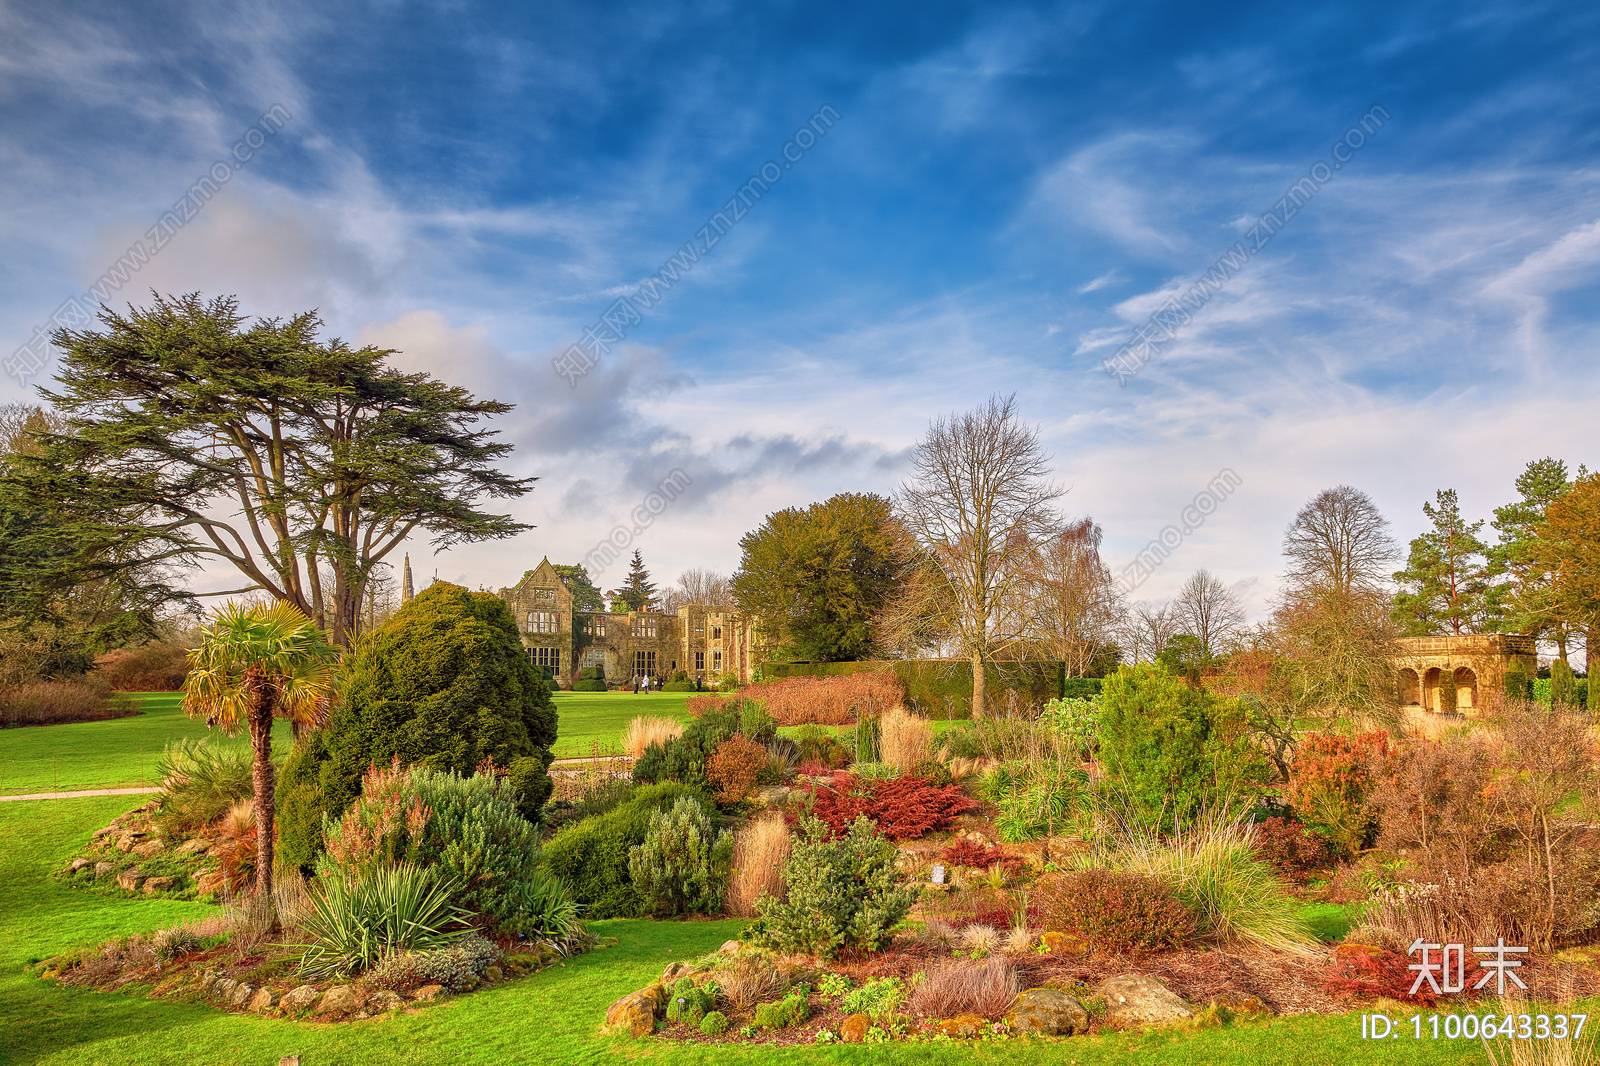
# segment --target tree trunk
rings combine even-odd
[[[1592,713],[1600,709],[1600,696],[1597,696],[1595,670],[1600,661],[1600,640],[1596,640],[1600,633],[1600,627],[1588,627],[1586,631],[1586,673],[1588,681],[1587,709]]]
[[[271,929],[276,927],[276,918],[273,908],[273,868],[275,853],[275,816],[274,771],[271,759],[271,734],[274,693],[272,681],[252,668],[255,675],[250,682],[252,699],[249,715],[249,726],[253,755],[253,783],[257,833],[256,888],[257,905],[266,907]]]
[[[986,678],[985,665],[981,656],[975,654],[970,658],[973,676],[972,716],[973,720],[979,720],[985,717],[986,711]]]

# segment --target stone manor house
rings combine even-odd
[[[732,608],[701,605],[682,606],[673,614],[657,611],[615,613],[575,610],[571,593],[546,557],[514,587],[500,589],[497,595],[508,603],[533,663],[551,668],[559,688],[569,688],[581,669],[601,666],[609,683],[626,683],[638,676],[666,677],[683,670],[691,680],[699,677],[711,684],[729,677],[747,683],[759,662],[752,624]]]

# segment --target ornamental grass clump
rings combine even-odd
[[[156,765],[157,776],[162,782],[163,792],[156,818],[170,834],[187,833],[209,825],[223,816],[234,804],[251,798],[253,789],[251,752],[246,748],[220,746],[187,738],[167,746]]]
[[[442,882],[430,871],[407,863],[362,874],[335,874],[322,878],[311,900],[311,911],[301,919],[301,929],[310,941],[300,945],[300,972],[307,977],[342,977],[366,971],[380,960],[404,952],[425,952],[445,947],[470,932],[467,922],[475,915],[450,903],[451,882]]]
[[[684,730],[683,724],[676,719],[658,716],[639,716],[630,721],[622,734],[621,747],[631,758],[638,759],[652,743],[665,745],[681,736]]]
[[[993,1021],[998,1020],[1007,1012],[1023,990],[1023,982],[1010,962],[1003,957],[994,956],[980,960],[956,960],[934,966],[928,970],[924,981],[912,991],[908,1003],[910,1010],[918,1016],[943,1019],[963,1014],[975,1014]]]
[[[1315,942],[1298,913],[1298,907],[1270,866],[1256,857],[1253,827],[1239,820],[1203,821],[1166,840],[1137,831],[1129,833],[1106,858],[1106,866],[1164,880],[1193,916],[1198,934],[1223,943],[1247,943],[1299,955],[1315,950]]]
[[[896,867],[896,849],[866,817],[858,817],[845,834],[833,838],[827,825],[809,815],[803,819],[783,878],[789,894],[786,902],[765,896],[757,904],[761,918],[746,929],[742,937],[754,946],[786,954],[807,954],[830,958],[845,949],[870,952],[880,949],[917,899],[918,889],[907,885]]]
[[[766,895],[782,900],[784,891],[781,872],[790,855],[791,833],[785,820],[779,812],[769,812],[754,819],[736,832],[726,907],[729,913],[741,917],[756,917],[757,901]]]

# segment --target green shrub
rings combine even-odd
[[[1098,698],[1085,698],[1066,697],[1046,703],[1039,719],[1053,729],[1079,758],[1088,758],[1093,752],[1097,743],[1101,705]],[[1099,680],[1096,681],[1098,697]]]
[[[814,762],[830,769],[838,769],[849,765],[853,758],[853,749],[826,727],[814,724],[805,724],[796,729],[790,737],[799,748],[799,760],[802,765]]]
[[[1105,680],[1098,732],[1099,760],[1130,815],[1150,826],[1182,826],[1204,812],[1232,812],[1249,806],[1270,775],[1266,759],[1250,740],[1248,715],[1237,701],[1216,696],[1152,665],[1121,668]]]
[[[975,759],[984,757],[987,753],[983,735],[972,723],[959,723],[948,730],[944,736],[941,757],[952,759],[958,758]]]
[[[984,778],[984,795],[999,808],[994,824],[1001,839],[1015,843],[1061,833],[1083,809],[1089,783],[1088,774],[1080,767],[1054,758],[1003,763]]]
[[[761,917],[745,930],[744,940],[786,954],[811,954],[830,958],[841,950],[876,951],[888,938],[894,926],[907,914],[919,895],[916,887],[906,885],[896,866],[896,850],[892,842],[879,835],[873,822],[864,816],[858,817],[847,832],[829,841],[829,828],[819,819],[808,815],[802,821],[783,875],[788,894],[787,902],[764,896],[756,905]]]
[[[311,894],[311,911],[299,923],[310,940],[300,947],[300,972],[307,977],[343,977],[365,971],[380,959],[407,951],[437,950],[471,931],[463,924],[474,916],[450,903],[451,883],[438,880],[433,872],[407,863],[362,874],[336,874],[320,879]]]
[[[727,1016],[719,1011],[710,1011],[702,1020],[700,1024],[700,1032],[705,1035],[719,1035],[727,1031],[729,1024]]]
[[[880,717],[875,714],[863,714],[858,720],[854,729],[854,760],[859,763],[878,763],[881,758],[881,728]]]
[[[898,1009],[905,999],[905,985],[898,977],[886,977],[871,981],[845,994],[838,1005],[846,1013],[865,1013],[875,1021],[883,1019]]]
[[[727,891],[733,848],[732,833],[715,831],[705,805],[693,796],[681,796],[670,809],[653,811],[644,841],[629,850],[629,875],[641,899],[643,910],[654,917],[672,917],[689,913],[720,914]]]
[[[686,671],[682,670],[677,670],[670,675],[669,682],[684,682],[690,680]]]
[[[587,771],[579,775],[580,786],[584,789],[577,800],[558,800],[547,807],[545,814],[545,829],[548,836],[572,824],[613,810],[631,797],[638,788],[628,779]]]
[[[1533,684],[1520,658],[1513,658],[1506,668],[1503,680],[1504,691],[1507,698],[1514,700],[1527,700],[1533,697]]]
[[[683,977],[676,982],[669,994],[666,1016],[669,1025],[681,1022],[691,1025],[699,1025],[708,1012],[713,1011],[716,999],[716,986],[710,983],[698,986],[690,977]]]
[[[702,790],[710,789],[705,766],[719,746],[736,735],[742,735],[755,744],[764,745],[776,735],[776,725],[757,701],[734,699],[718,702],[689,723],[680,736],[666,744],[651,743],[634,765],[634,780],[641,783],[680,782]]]
[[[653,812],[670,809],[680,797],[692,796],[709,806],[710,797],[678,782],[667,782],[637,789],[628,800],[607,813],[581,821],[561,831],[543,847],[544,867],[565,884],[588,918],[633,917],[640,911],[641,899],[629,876],[630,849],[644,842]]]
[[[953,779],[947,766],[942,763],[931,760],[917,764],[908,771],[906,776],[923,779],[931,785],[941,787],[953,783]]]
[[[596,666],[580,669],[578,676],[579,681],[605,680],[604,666]]]
[[[774,1029],[782,1029],[801,1024],[809,1018],[809,1008],[805,998],[798,994],[791,994],[775,1002],[760,1004],[755,1008],[753,1019],[757,1026]]]
[[[405,952],[384,957],[366,973],[368,986],[405,992],[427,984],[438,984],[451,991],[458,992],[474,986],[474,982],[482,976],[488,967],[502,962],[503,954],[493,942],[475,934],[469,934],[444,949],[421,952]]]
[[[603,692],[608,691],[608,685],[604,680],[598,679],[586,679],[575,681],[572,685],[572,691],[595,692]]]
[[[1103,682],[1101,678],[1063,678],[1061,686],[1060,699],[1092,700],[1101,694]]]
[[[1574,704],[1575,684],[1572,668],[1565,660],[1558,659],[1552,662],[1550,670],[1551,707],[1565,707]]]
[[[253,796],[252,755],[248,748],[234,746],[222,747],[203,741],[184,739],[167,746],[156,766],[156,773],[164,788],[156,818],[171,835],[178,835],[197,830],[217,820],[235,803]]]
[[[287,760],[278,789],[281,860],[310,869],[321,844],[324,817],[338,817],[360,793],[362,775],[370,765],[387,765],[392,759],[467,776],[488,759],[504,768],[527,756],[548,766],[556,732],[556,713],[547,687],[531,666],[506,603],[495,596],[440,582],[420,593],[377,630],[362,639],[349,656],[342,701],[327,726],[304,735]],[[519,807],[526,818],[536,819],[553,786],[547,773],[523,773]]]
[[[364,778],[363,793],[339,820],[326,826],[326,849],[318,863],[321,874],[361,874],[405,862],[436,871],[452,885],[452,902],[485,917],[502,933],[568,939],[581,931],[573,905],[558,881],[540,869],[539,831],[518,812],[519,794],[511,780],[480,773],[469,777],[417,767],[402,769],[392,764],[389,769],[371,769]]]
[[[664,692],[694,692],[699,690],[694,682],[685,680],[674,680],[666,682],[662,685],[660,690]],[[708,1019],[713,1016],[708,1016]]]

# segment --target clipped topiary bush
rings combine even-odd
[[[809,1009],[807,1001],[802,995],[791,994],[775,1002],[759,1004],[755,1009],[753,1019],[756,1026],[767,1028],[782,1029],[803,1023],[809,1018]]]
[[[629,872],[630,849],[643,843],[650,827],[652,813],[670,809],[681,797],[690,796],[708,807],[712,801],[703,793],[675,781],[638,788],[628,800],[607,813],[583,820],[562,830],[543,847],[545,869],[559,878],[582,908],[585,918],[633,917],[641,911],[642,900]]]
[[[308,870],[320,849],[324,817],[339,817],[360,792],[362,777],[370,765],[388,765],[392,759],[468,776],[487,761],[511,769],[519,788],[518,806],[526,818],[535,819],[553,787],[546,769],[556,737],[556,713],[547,686],[529,662],[507,604],[495,596],[440,582],[420,593],[384,625],[363,639],[349,657],[342,701],[326,727],[304,735],[291,753],[278,784],[280,856]]]

